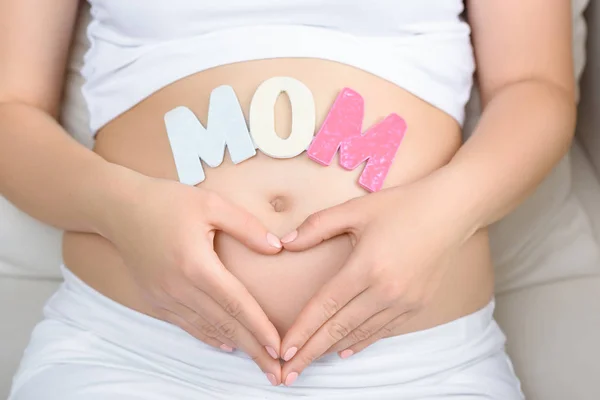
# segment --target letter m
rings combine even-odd
[[[388,116],[382,121],[369,128],[365,133],[361,134],[364,115],[364,101],[360,94],[346,87],[339,94],[319,131],[307,150],[309,158],[323,165],[330,165],[336,152],[340,149],[340,165],[347,170],[353,170],[365,161],[368,161],[359,179],[359,184],[367,190],[373,192],[381,189],[406,130],[406,123],[401,117],[393,113]]]
[[[232,162],[236,164],[256,155],[255,147],[250,136],[240,104],[232,87],[224,85],[214,89],[211,93],[208,114],[207,128],[205,128],[191,110],[186,107],[178,107],[166,113],[164,119],[168,137],[180,182],[191,185],[195,185],[206,179],[201,160],[213,168],[219,166],[224,158],[225,147],[227,146]]]

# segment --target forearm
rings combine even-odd
[[[486,106],[473,135],[461,148],[449,164],[439,172],[447,177],[448,189],[444,196],[454,202],[471,222],[473,229],[483,228],[497,221],[512,211],[528,196],[566,153],[570,145],[575,127],[576,106],[572,96],[566,91],[550,83],[531,80],[510,85],[496,94]]]
[[[4,103],[0,105],[0,193],[19,208],[37,219],[65,230],[100,233],[110,216],[115,213],[118,207],[132,201],[132,195],[138,174],[125,168],[108,162],[72,139],[51,116],[36,108],[22,104]]]

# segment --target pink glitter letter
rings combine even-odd
[[[339,94],[319,131],[309,147],[307,151],[309,158],[323,165],[329,166],[336,152],[340,148],[340,165],[347,170],[352,170],[365,161],[368,161],[359,179],[359,184],[368,191],[374,192],[381,189],[406,130],[406,123],[401,117],[393,112],[382,121],[369,128],[365,133],[361,135],[364,112],[364,101],[361,95],[352,89],[344,88]]]

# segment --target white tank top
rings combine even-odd
[[[94,133],[105,124],[159,89],[181,78],[206,69],[235,62],[282,57],[305,57],[332,60],[359,68],[392,82],[449,114],[462,124],[464,119],[464,107],[470,95],[474,65],[469,26],[461,19],[463,0],[88,0],[91,5],[92,20],[88,28],[90,46],[82,71],[86,81],[83,92],[89,108],[91,129]]]

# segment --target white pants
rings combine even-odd
[[[504,349],[505,337],[493,318],[494,302],[477,312],[449,323],[424,331],[383,339],[344,361],[334,353],[321,358],[303,372],[292,387],[273,387],[249,357],[242,352],[226,353],[203,344],[175,326],[131,310],[101,295],[63,268],[65,282],[44,308],[45,319],[37,325],[15,378],[9,400],[124,400],[279,399],[297,398],[359,400],[423,400],[428,399],[477,400],[523,400],[520,385]]]

